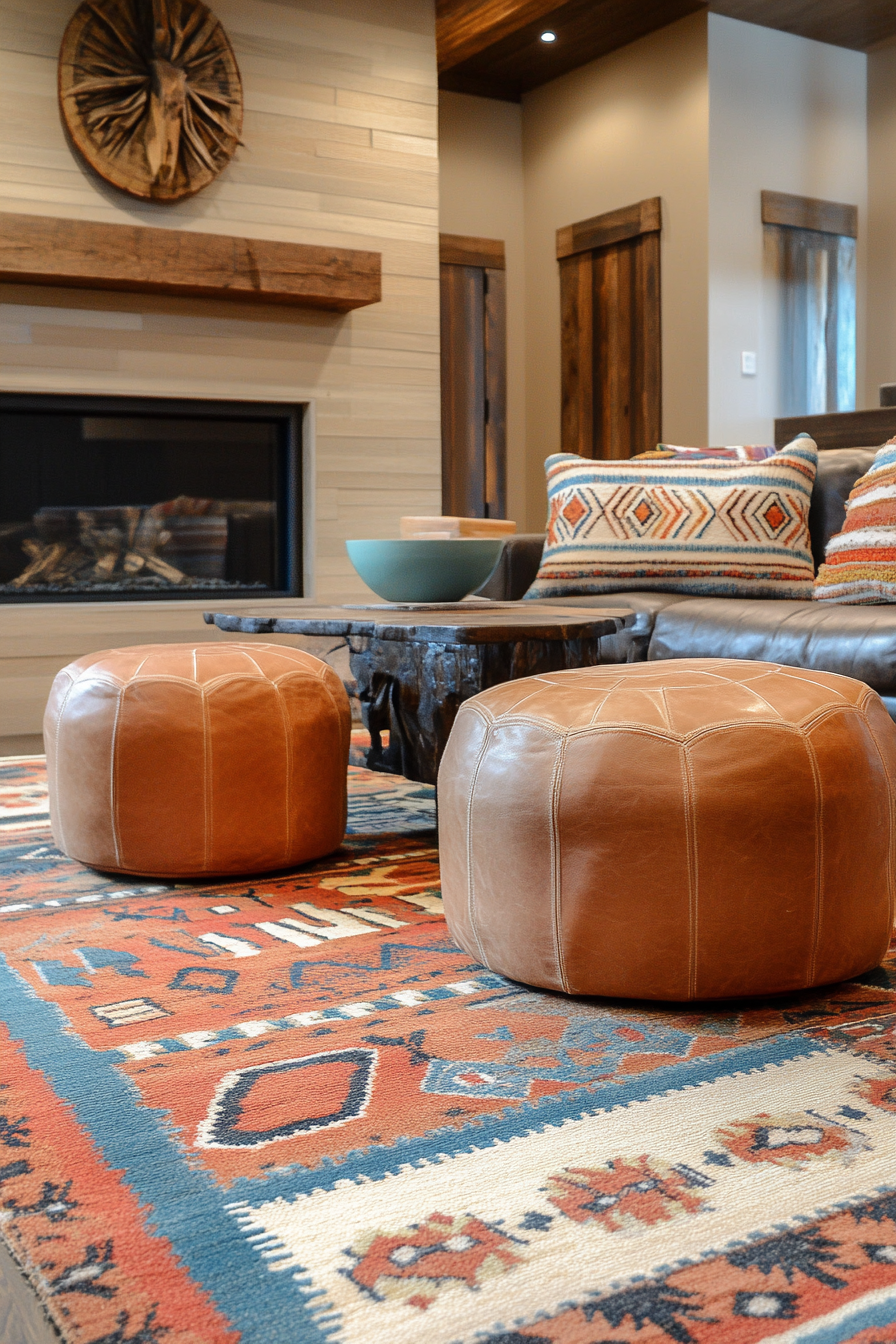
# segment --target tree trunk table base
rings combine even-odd
[[[366,767],[435,785],[439,763],[460,704],[489,687],[522,677],[598,664],[600,638],[615,633],[634,619],[634,614],[626,609],[564,608],[534,603],[465,603],[426,607],[318,607],[294,601],[282,615],[251,616],[205,613],[205,621],[231,633],[341,636],[347,644],[365,726],[372,737]],[[383,746],[383,732],[389,732],[388,746]]]

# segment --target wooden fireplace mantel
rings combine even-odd
[[[184,231],[0,212],[0,281],[248,301],[315,308],[342,312],[381,301],[381,253]]]

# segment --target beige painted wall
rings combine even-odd
[[[774,416],[780,413],[778,401],[777,294],[774,277],[764,278],[760,193],[762,188],[854,204],[859,206],[857,347],[857,407],[867,404],[864,382],[864,286],[867,232],[866,55],[710,13],[709,27],[709,441],[713,443],[772,442]],[[742,350],[757,351],[757,376],[743,376],[740,371]]]
[[[383,302],[344,316],[250,305],[0,285],[0,385],[2,389],[249,398],[313,402],[316,422],[315,547],[316,595],[330,601],[367,596],[343,552],[346,537],[396,535],[400,514],[438,512],[440,505],[437,96],[433,3],[422,0],[216,0],[216,11],[229,32],[241,69],[245,93],[244,147],[215,183],[195,198],[173,207],[139,203],[102,184],[68,148],[56,104],[56,57],[74,0],[0,0],[0,210],[374,249],[383,255]],[[98,625],[109,643],[188,637],[178,619],[122,612],[118,628],[106,605],[101,612],[73,609],[55,655],[43,634],[37,643],[22,634],[54,620],[51,611],[33,621],[0,606],[0,734],[36,732],[35,712],[53,671],[79,648],[70,626],[83,627],[88,648]]]
[[[442,91],[439,100],[440,230],[449,233],[501,239],[505,242],[507,295],[508,455],[508,514],[524,531],[526,524],[525,324],[525,244],[522,151],[522,111],[519,104]]]
[[[527,402],[529,518],[543,527],[545,502],[543,459],[559,449],[560,419],[559,279],[555,247],[556,228],[652,196],[662,196],[664,217],[662,243],[663,369],[663,434],[674,442],[705,442],[706,427],[707,351],[707,284],[708,100],[706,15],[693,15],[523,96],[523,152],[526,210]]]
[[[868,156],[869,178],[868,214],[868,270],[869,278],[867,312],[866,406],[878,405],[879,384],[896,381],[896,44],[895,40],[868,54]]]

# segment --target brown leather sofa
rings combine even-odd
[[[633,607],[637,618],[632,626],[601,642],[601,663],[638,662],[685,658],[743,658],[847,675],[865,682],[880,694],[892,718],[896,719],[896,605],[860,606],[821,604],[808,601],[730,598],[697,598],[661,592],[633,591],[592,596],[547,599],[560,606]],[[812,549],[816,568],[823,559],[826,542],[843,526],[846,499],[856,480],[867,471],[877,450],[874,446],[821,450],[809,518]],[[507,541],[499,566],[479,594],[493,599],[514,600],[523,597],[536,575],[545,540],[542,534],[518,534]]]

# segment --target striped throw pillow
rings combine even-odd
[[[642,589],[685,593],[696,596],[811,598],[814,574],[808,531],[809,504],[817,466],[817,445],[807,436],[800,436],[772,457],[759,461],[699,460],[597,461],[563,453],[546,461],[549,511],[547,540],[538,576],[526,595],[530,599]]]
[[[879,450],[868,472],[856,482],[846,504],[846,519],[842,531],[830,538],[826,546],[824,563],[820,566],[813,594],[816,601],[849,604],[882,604],[896,602],[896,439],[892,439]]]

